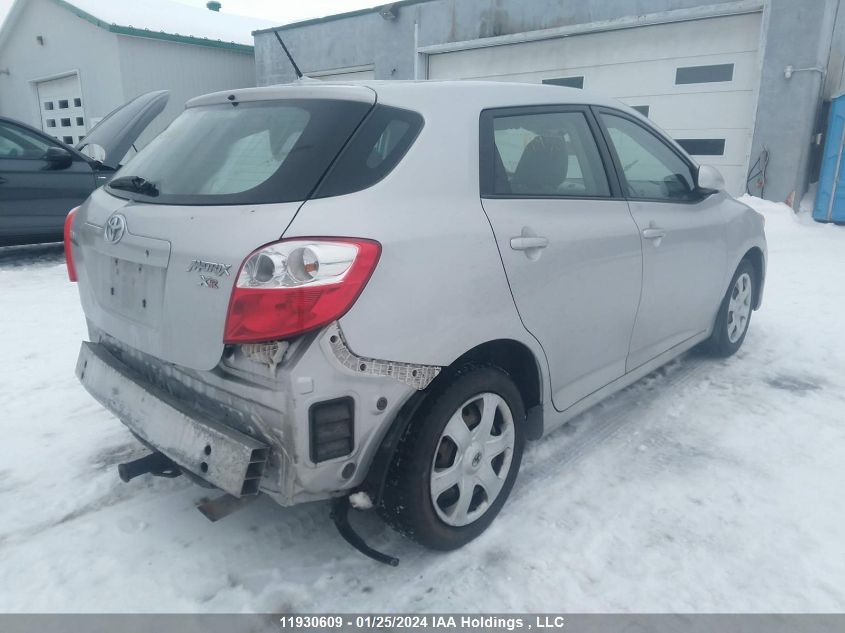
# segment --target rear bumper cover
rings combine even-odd
[[[105,407],[119,417],[128,428],[145,442],[163,453],[181,467],[236,497],[257,494],[269,455],[269,446],[254,438],[209,419],[200,419],[180,408],[179,403],[167,393],[143,381],[135,371],[118,360],[101,344],[82,342],[75,374],[89,393]]]

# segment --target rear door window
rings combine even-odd
[[[482,194],[521,197],[605,197],[610,195],[610,187],[600,154],[585,114],[581,110],[524,114],[492,114],[492,129],[481,133],[493,135],[492,143],[482,143],[494,155],[482,157],[482,167],[492,164],[493,178],[482,178]]]
[[[41,159],[51,145],[46,141],[27,131],[12,125],[0,121],[0,158],[35,159]]]

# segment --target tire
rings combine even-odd
[[[459,548],[480,535],[493,521],[508,497],[517,477],[525,442],[525,410],[519,390],[506,372],[493,365],[466,365],[453,373],[423,403],[401,441],[388,475],[380,510],[385,521],[399,532],[426,547],[445,551]]]
[[[747,333],[753,311],[753,305],[757,290],[757,282],[756,275],[753,265],[747,260],[743,260],[739,265],[731,281],[716,318],[713,331],[704,348],[713,356],[725,358],[734,354],[742,345]]]

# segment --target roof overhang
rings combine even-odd
[[[104,22],[95,16],[64,0],[52,0],[58,5],[70,11],[79,17],[107,31],[122,35],[141,37],[188,44],[231,50],[244,53],[252,54],[254,50],[253,46],[231,42],[163,32]]]
[[[297,28],[359,16],[366,15],[372,13],[379,13],[384,6],[390,6],[395,9],[400,9],[403,7],[433,1],[431,0],[400,0],[396,2],[383,2],[373,7],[315,18],[269,28],[256,30],[252,32],[253,35],[269,33]]]
[[[255,47],[246,44],[164,32],[123,25],[108,23],[64,0],[51,0],[57,5],[92,24],[107,31],[121,35],[139,37],[223,49],[252,55]],[[18,16],[29,0],[15,0],[0,30],[0,47],[2,47]]]

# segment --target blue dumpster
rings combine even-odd
[[[845,93],[832,99],[829,116],[829,121],[821,165],[819,184],[812,218],[820,222],[830,222],[845,223],[845,157],[843,157],[843,147],[845,147]]]

